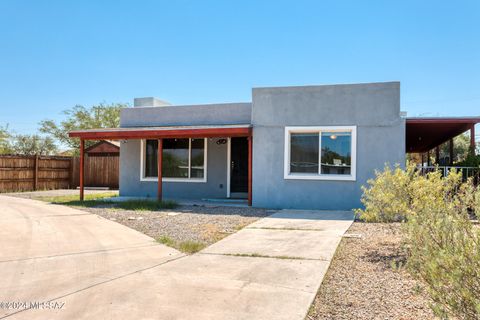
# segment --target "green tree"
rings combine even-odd
[[[454,163],[464,161],[467,157],[469,153],[470,149],[470,137],[469,133],[465,133],[457,136],[453,139],[454,147],[453,151],[454,157]],[[449,143],[447,142],[440,146],[440,156],[445,157],[449,155]],[[434,152],[432,152],[430,156],[434,156]]]
[[[78,105],[70,109],[63,111],[65,118],[63,121],[57,122],[53,120],[44,120],[40,122],[40,132],[44,133],[60,142],[62,145],[66,145],[75,150],[79,150],[80,139],[75,139],[69,138],[68,133],[71,131],[78,130],[102,128],[114,128],[119,126],[120,120],[120,109],[128,107],[128,104],[115,103],[111,104],[106,104],[102,103],[88,108]],[[93,144],[95,141],[87,141],[87,146]]]
[[[22,134],[11,137],[10,143],[11,153],[23,155],[36,155],[34,154],[43,155],[52,155],[57,153],[57,147],[53,139],[49,137],[42,137],[36,134],[30,135],[20,135]]]
[[[0,154],[7,154],[12,153],[11,147],[10,146],[10,142],[9,140],[11,135],[10,134],[8,130],[8,125],[6,126],[0,126]]]

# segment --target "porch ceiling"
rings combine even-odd
[[[472,128],[476,123],[480,123],[480,117],[454,118],[406,118],[406,153],[421,153],[426,152],[464,132]]]
[[[142,139],[175,138],[202,137],[230,137],[251,136],[252,131],[252,127],[249,123],[244,125],[215,125],[193,126],[175,126],[153,127],[140,127],[120,128],[98,129],[71,131],[68,136],[89,140],[100,140],[104,139],[115,140]]]

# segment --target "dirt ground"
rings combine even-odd
[[[404,267],[405,261],[405,255],[401,243],[400,224],[371,224],[355,222],[347,233],[358,237],[344,238],[338,248],[335,256],[310,311],[306,319],[436,319],[429,307],[428,297],[422,286],[408,274]]]

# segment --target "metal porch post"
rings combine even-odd
[[[450,159],[449,162],[450,166],[453,166],[454,149],[454,144],[453,139],[450,139],[449,144],[449,155]]]
[[[475,124],[472,124],[470,131],[470,146],[472,154],[475,155],[475,151],[476,147],[475,142]]]

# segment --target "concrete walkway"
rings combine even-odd
[[[334,212],[282,211],[261,220],[192,256],[185,256],[177,251],[156,243],[150,238],[131,229],[89,213],[62,206],[50,205],[38,201],[0,196],[0,239],[2,246],[0,253],[0,270],[2,277],[0,284],[0,301],[50,302],[49,309],[0,309],[0,318],[15,319],[287,319],[303,319],[318,289],[339,241],[352,222],[352,214],[348,212]]]

